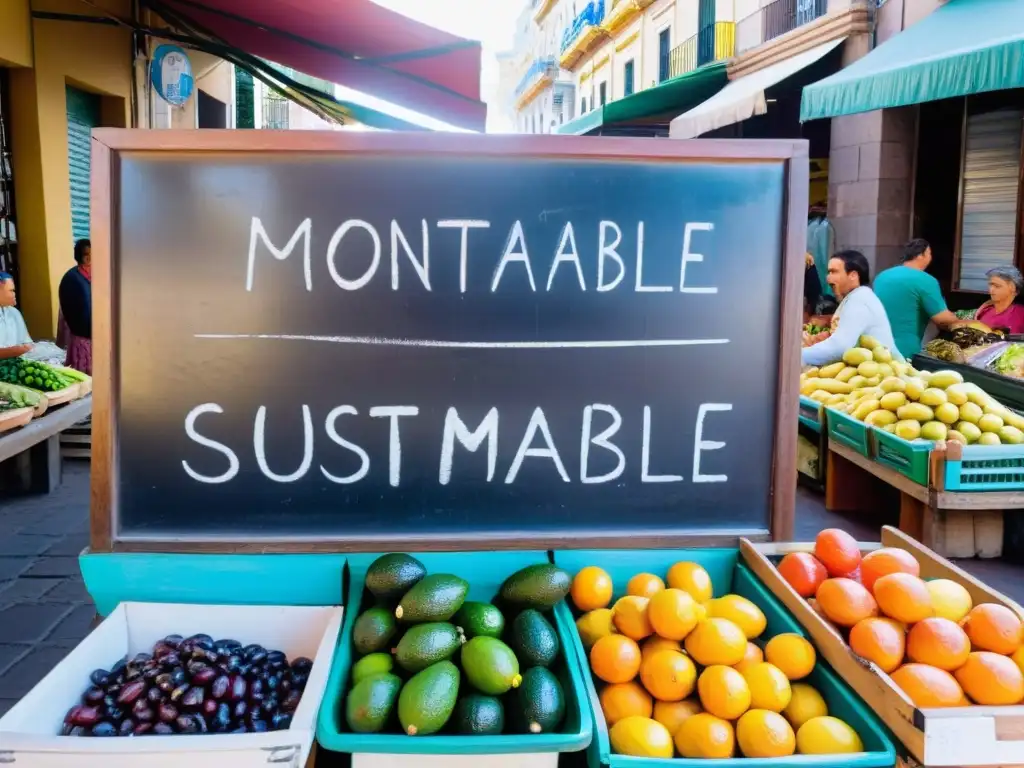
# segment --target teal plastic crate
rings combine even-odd
[[[962,448],[962,460],[945,460],[944,486],[946,490],[964,492],[1015,491],[1024,489],[1024,446],[1001,445],[995,446],[970,445]]]
[[[798,417],[800,422],[816,432],[821,432],[824,419],[823,406],[822,404],[802,394],[799,399]]]
[[[872,438],[872,431],[869,426],[838,410],[826,407],[824,410],[830,439],[868,458],[872,457],[874,444]]]
[[[581,640],[574,627],[573,641],[582,666],[594,724],[594,738],[587,755],[590,768],[672,768],[706,766],[710,763],[728,768],[788,768],[792,766],[812,766],[816,768],[880,768],[894,765],[896,760],[895,748],[885,729],[867,705],[849,689],[819,656],[815,669],[806,681],[815,687],[825,699],[830,713],[844,720],[859,733],[866,751],[858,754],[827,756],[798,755],[771,759],[737,758],[711,761],[679,758],[669,759],[641,758],[611,754],[608,727],[601,710],[598,694]],[[736,549],[696,549],[692,550],[626,550],[558,551],[553,554],[555,562],[573,574],[588,565],[598,565],[609,573],[613,581],[616,598],[625,594],[628,579],[640,571],[664,575],[672,564],[681,561],[697,562],[710,574],[715,596],[733,593],[746,597],[759,606],[768,620],[764,639],[780,633],[795,633],[807,638],[807,633],[788,611],[741,561]]]
[[[321,747],[335,752],[350,753],[449,755],[470,755],[574,752],[587,749],[592,737],[592,724],[584,679],[585,674],[573,649],[574,624],[571,613],[564,602],[554,607],[554,623],[562,648],[559,661],[552,668],[560,680],[566,699],[566,716],[560,732],[543,734],[508,733],[494,736],[475,736],[440,734],[423,737],[412,737],[401,734],[357,734],[348,730],[344,715],[344,701],[349,688],[349,674],[353,663],[352,632],[357,616],[372,603],[364,599],[365,571],[380,554],[351,554],[349,558],[349,585],[346,615],[318,719],[317,740]],[[467,600],[486,601],[493,599],[506,578],[527,565],[550,561],[547,552],[481,552],[413,553],[431,573],[451,573],[462,577],[471,584]]]
[[[876,462],[892,469],[919,484],[927,486],[929,482],[929,460],[930,454],[935,445],[934,441],[922,440],[908,441],[884,430],[872,427],[875,447],[874,458]]]

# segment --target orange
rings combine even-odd
[[[641,661],[640,649],[635,641],[622,635],[609,635],[599,639],[591,649],[589,658],[592,671],[600,679],[609,683],[624,683],[633,680],[639,672]]]
[[[648,609],[648,618],[655,633],[660,637],[672,640],[683,640],[694,628],[698,623],[697,604],[689,593],[679,589],[671,588],[659,591],[650,598]]]
[[[816,663],[816,652],[813,645],[806,639],[794,633],[784,633],[775,636],[765,645],[765,660],[780,669],[790,681],[796,681],[808,676],[813,670]]]
[[[627,682],[608,685],[602,690],[599,698],[602,711],[609,727],[625,717],[636,716],[651,718],[653,710],[653,701],[650,695],[642,686],[635,682]]]
[[[867,589],[872,590],[876,581],[881,577],[893,573],[901,572],[916,576],[920,576],[920,566],[915,557],[907,551],[896,548],[883,548],[871,552],[864,556],[860,566],[861,572],[861,582]]]
[[[740,628],[728,619],[710,618],[698,623],[696,627],[686,638],[684,644],[686,652],[698,663],[703,666],[720,665],[730,666],[739,663],[743,658],[746,651],[747,639]]]
[[[967,615],[962,625],[973,646],[978,650],[989,651],[1011,656],[1022,644],[1022,624],[1020,619],[1014,612],[1002,605],[986,603],[974,607]]]
[[[892,682],[904,692],[917,707],[925,708],[932,707],[954,707],[966,704],[963,691],[955,678],[948,672],[923,664],[911,663],[902,666],[890,675]]]
[[[713,665],[704,670],[699,677],[697,685],[700,702],[706,712],[726,720],[734,720],[745,712],[750,707],[751,695],[748,684],[742,675],[729,667],[718,665]]]
[[[964,665],[971,650],[971,643],[965,632],[955,623],[947,619],[932,617],[919,622],[912,627],[906,639],[906,653],[911,661],[930,665],[951,672]]]
[[[679,651],[669,650],[662,650],[644,657],[641,662],[640,675],[643,685],[652,696],[660,701],[681,701],[692,694],[696,683],[696,669],[689,657]]]
[[[574,578],[571,587],[570,594],[574,604],[581,612],[586,612],[607,607],[612,598],[613,590],[612,580],[607,572],[597,566],[587,566],[578,572]]]
[[[825,566],[811,553],[789,553],[779,562],[778,569],[783,578],[801,597],[808,598],[813,597],[820,585],[828,576]]]
[[[1014,652],[1010,658],[1011,658],[1018,667],[1024,674],[1024,646],[1023,646]]]
[[[619,599],[615,604],[613,610],[613,623],[620,633],[637,641],[644,639],[654,633],[648,615],[649,599],[637,596],[627,596]]]
[[[678,562],[669,569],[667,576],[668,586],[688,592],[698,603],[704,603],[713,598],[712,582],[709,575],[705,569],[696,563],[688,562]]]
[[[699,701],[692,698],[677,702],[655,701],[653,709],[653,718],[666,727],[669,731],[674,736],[686,720],[702,711]]]
[[[877,615],[877,604],[870,592],[860,584],[848,578],[831,578],[821,584],[816,594],[817,605],[826,618],[840,626],[851,627],[861,620]]]
[[[736,670],[742,673],[748,668],[753,665],[764,661],[764,654],[760,647],[751,642],[748,642],[744,654],[743,659],[738,663],[733,665]]]
[[[750,666],[743,674],[751,693],[751,706],[756,709],[764,709],[781,713],[789,705],[792,694],[790,682],[783,672],[773,664],[767,663],[762,663]]]
[[[967,695],[977,704],[993,706],[1019,704],[1024,697],[1024,676],[1012,659],[996,653],[984,651],[970,653],[966,663],[953,674]]]
[[[851,630],[849,636],[849,644],[854,653],[863,658],[873,662],[886,673],[890,673],[897,669],[903,661],[905,653],[905,635],[903,629],[890,619],[872,617],[859,621]]]
[[[658,592],[665,589],[665,584],[663,580],[656,575],[648,573],[641,573],[633,576],[627,584],[627,594],[630,595],[649,598]]]
[[[785,757],[794,754],[796,747],[795,735],[789,722],[781,715],[775,712],[758,709],[751,709],[740,718],[735,727],[738,744],[743,755],[748,758],[762,758]]]
[[[651,636],[641,643],[642,654],[646,656],[660,650],[672,650],[681,651],[682,647],[680,642],[676,640],[672,640],[657,636]]]
[[[917,576],[908,573],[898,572],[882,576],[875,581],[873,593],[880,611],[885,615],[905,624],[913,624],[934,615],[930,593],[924,581]]]
[[[858,543],[851,535],[839,529],[827,529],[820,532],[816,538],[814,550],[814,555],[824,566],[830,576],[835,577],[849,576],[857,569],[861,562],[861,555]]]
[[[706,713],[698,713],[684,722],[674,735],[674,742],[677,750],[683,758],[696,759],[724,759],[733,757],[735,750],[735,735],[733,725],[727,721]]]
[[[761,635],[766,627],[766,617],[759,607],[749,599],[735,594],[728,594],[720,598],[710,600],[705,605],[709,617],[728,619],[741,628],[747,638],[752,639]]]

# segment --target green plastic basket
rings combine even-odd
[[[445,755],[549,753],[582,751],[591,743],[592,727],[583,670],[574,651],[573,638],[575,629],[571,613],[563,601],[554,607],[554,623],[562,648],[559,661],[551,668],[560,679],[566,700],[566,716],[560,732],[533,735],[510,733],[492,736],[475,736],[440,734],[423,737],[412,737],[401,734],[357,734],[348,730],[344,716],[344,700],[348,690],[349,673],[353,662],[352,633],[356,618],[370,602],[364,600],[365,572],[379,554],[354,554],[349,556],[349,584],[346,615],[318,719],[317,740],[321,747],[335,752],[356,753]],[[431,573],[452,573],[470,581],[468,600],[485,601],[492,600],[507,577],[526,566],[549,561],[547,552],[463,552],[414,554]]]
[[[873,453],[874,444],[872,440],[872,430],[865,424],[836,409],[825,407],[828,432],[830,439],[866,457],[871,458]]]
[[[608,730],[582,642],[574,627],[573,640],[582,666],[594,724],[594,738],[587,755],[590,768],[672,768],[714,765],[729,768],[788,768],[792,766],[812,766],[816,768],[878,768],[895,765],[896,750],[882,725],[866,704],[849,689],[820,657],[813,672],[807,679],[824,697],[830,713],[843,719],[860,734],[866,752],[832,756],[801,755],[779,758],[738,758],[710,761],[679,758],[671,759],[642,758],[618,755],[611,752]],[[639,572],[666,573],[671,565],[680,561],[696,562],[706,569],[711,578],[715,595],[734,593],[749,599],[761,608],[768,620],[764,638],[781,633],[794,633],[808,637],[799,623],[740,560],[736,549],[699,549],[695,550],[616,550],[558,551],[553,554],[555,562],[573,574],[587,565],[598,565],[609,573],[613,581],[616,597],[624,595],[629,578]]]
[[[890,468],[917,483],[926,486],[929,482],[929,458],[935,442],[926,440],[908,441],[882,429],[872,428],[874,434],[875,448],[874,460],[878,463]]]
[[[798,417],[800,422],[809,428],[817,432],[822,430],[824,419],[824,409],[822,404],[802,394],[799,399]]]

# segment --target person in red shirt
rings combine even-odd
[[[1024,334],[1024,306],[1015,302],[1024,288],[1024,277],[1016,267],[1007,265],[994,268],[987,272],[990,299],[980,306],[975,315],[975,319],[994,329],[1005,329],[1011,334]]]

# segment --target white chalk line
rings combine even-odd
[[[433,348],[478,349],[590,349],[703,346],[729,344],[729,339],[652,339],[598,340],[508,341],[498,342],[476,341],[455,341],[359,336],[298,335],[289,334],[195,334],[195,338],[211,340],[272,340],[305,341],[357,345]]]

